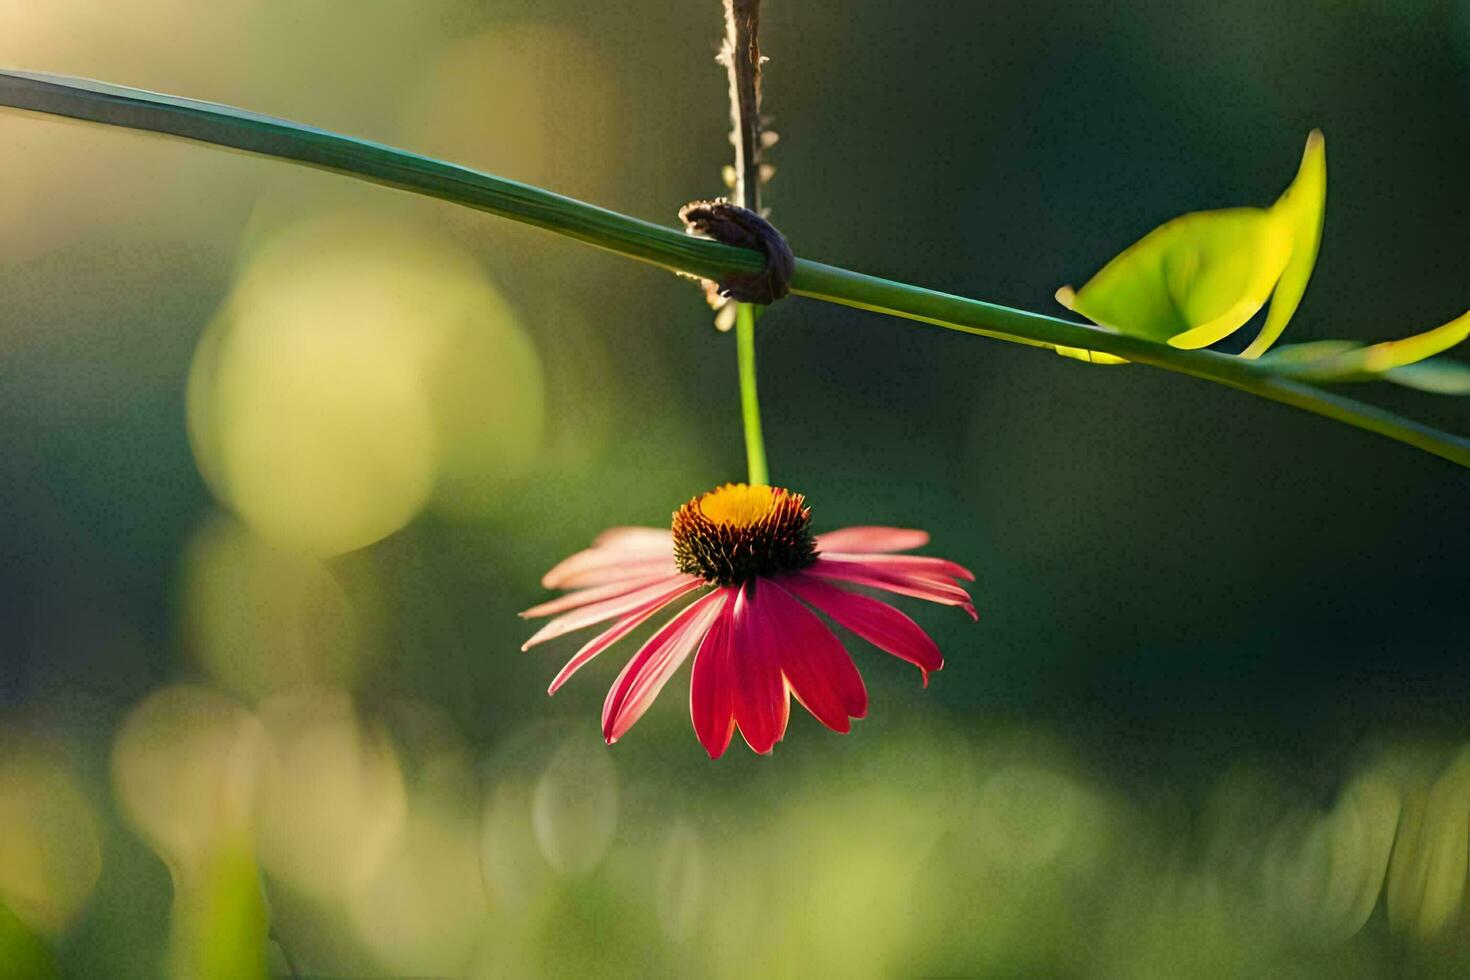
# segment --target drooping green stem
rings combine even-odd
[[[753,485],[770,483],[762,430],[757,386],[754,338],[755,322],[754,308],[749,304],[737,304],[735,329],[742,415],[747,458],[748,482]]]
[[[736,272],[759,272],[765,259],[758,253],[688,236],[681,232],[537,188],[410,152],[224,106],[79,79],[0,69],[0,105],[140,130],[168,134],[299,163],[507,217],[672,270],[717,280]],[[1139,363],[1218,383],[1373,432],[1470,468],[1470,438],[1447,433],[1286,376],[1269,365],[1204,350],[1187,351],[1069,321],[883,279],[799,258],[791,284],[793,294],[997,339],[1040,347],[1067,346],[1102,351]]]

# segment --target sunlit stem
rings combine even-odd
[[[737,305],[735,329],[742,413],[747,460],[748,482],[752,485],[764,485],[770,483],[762,431],[756,376],[756,361],[754,340],[755,314],[753,305],[741,303]]]
[[[759,253],[685,235],[678,231],[528,185],[398,149],[230,107],[74,78],[0,69],[0,105],[135,129],[163,133],[292,161],[531,224],[642,261],[716,281],[733,272],[760,272],[765,261]],[[1267,364],[1204,350],[1189,351],[1049,316],[883,279],[799,258],[790,287],[794,294],[1005,341],[1040,347],[1064,346],[1098,351],[1237,389],[1375,433],[1470,468],[1470,440],[1282,375]]]

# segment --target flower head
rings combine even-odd
[[[813,536],[803,495],[764,485],[728,484],[690,500],[673,515],[672,530],[623,526],[603,532],[589,548],[562,561],[543,577],[543,586],[572,591],[521,613],[528,618],[553,616],[522,649],[589,626],[612,623],[575,653],[550,684],[551,693],[594,657],[659,613],[692,595],[695,599],[667,620],[625,665],[608,694],[602,716],[604,738],[611,745],[634,725],[678,668],[692,655],[690,710],[695,733],[713,759],[723,755],[737,727],[754,752],[768,753],[785,734],[791,695],[827,727],[843,733],[868,710],[866,688],[848,653],[813,609],[881,649],[918,666],[925,681],[944,664],[938,646],[913,620],[890,604],[849,588],[862,587],[959,607],[975,618],[974,605],[960,581],[975,578],[966,568],[939,558],[898,554],[927,544],[927,532],[887,527],[852,527]]]

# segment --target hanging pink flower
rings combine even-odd
[[[754,752],[768,754],[785,733],[791,694],[825,726],[842,733],[867,712],[867,693],[861,677],[845,649],[813,609],[876,646],[919,667],[925,681],[944,664],[938,646],[911,618],[887,603],[844,587],[861,586],[958,607],[977,618],[970,596],[958,582],[975,577],[959,564],[933,557],[895,554],[923,546],[930,539],[925,531],[873,526],[851,527],[813,536],[803,495],[765,485],[728,484],[689,501],[674,514],[672,530],[624,526],[603,531],[590,548],[568,557],[543,576],[543,586],[573,591],[521,613],[526,618],[553,616],[522,649],[591,626],[613,621],[569,660],[549,686],[552,694],[581,667],[655,615],[693,594],[696,598],[666,622],[627,663],[610,690],[602,712],[603,735],[611,745],[633,726],[681,664],[693,653],[690,706],[694,731],[712,758],[723,755],[737,726]]]

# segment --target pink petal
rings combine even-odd
[[[815,539],[820,552],[872,553],[906,551],[924,546],[930,539],[929,533],[921,530],[876,526],[854,526],[817,535]]]
[[[633,578],[676,574],[679,570],[675,562],[670,558],[654,558],[625,562],[619,565],[586,570],[560,578],[554,587],[561,589],[576,589],[607,584]]]
[[[599,586],[582,589],[545,602],[519,613],[522,618],[536,618],[553,615],[573,609],[633,592],[661,582],[671,582],[678,576],[659,574],[625,579]]]
[[[626,615],[647,605],[658,607],[670,602],[703,584],[702,580],[689,575],[678,575],[628,594],[590,604],[552,619],[522,645],[523,650],[561,635],[613,618]]]
[[[657,528],[630,526],[619,526],[604,530],[593,541],[595,547],[621,550],[632,552],[672,553],[672,534],[669,528]]]
[[[814,576],[799,573],[782,579],[782,585],[829,616],[839,624],[877,647],[919,667],[926,687],[929,673],[941,669],[944,661],[938,646],[918,624],[899,610],[877,599],[838,588]]]
[[[564,666],[549,685],[548,694],[554,694],[579,669],[603,651],[631,632],[675,599],[670,600],[648,603],[618,620],[612,627],[595,637],[580,649]]]
[[[953,583],[917,575],[905,575],[842,562],[830,562],[820,556],[805,574],[850,582],[854,584],[911,596],[942,604],[960,607],[973,619],[978,618],[968,593]]]
[[[668,680],[707,633],[726,600],[723,591],[716,591],[703,596],[677,615],[654,635],[628,662],[610,689],[604,707],[602,721],[604,737],[608,744],[614,743],[631,728],[652,703]]]
[[[542,576],[542,584],[546,589],[558,588],[565,579],[587,569],[618,567],[626,563],[628,557],[613,550],[591,547],[574,553],[556,564]]]
[[[788,690],[780,668],[777,649],[773,638],[774,626],[764,618],[764,608],[754,604],[754,583],[746,583],[736,596],[732,609],[734,641],[731,656],[734,718],[747,744],[758,754],[768,754],[783,736],[789,719],[789,701]]]
[[[975,575],[968,569],[956,563],[938,557],[906,555],[870,555],[823,551],[821,557],[828,560],[864,564],[871,568],[903,574],[913,574],[939,578],[975,580]]]
[[[733,589],[722,589],[725,600],[721,605],[717,618],[707,633],[696,655],[691,672],[690,705],[691,720],[698,738],[712,759],[721,757],[730,743],[735,727],[731,667],[732,629]]]
[[[845,733],[851,729],[849,718],[863,718],[867,711],[867,693],[859,672],[837,638],[814,614],[773,581],[761,579],[753,603],[758,609],[756,620],[768,631],[765,642],[777,651],[777,658],[790,689],[804,707],[830,729]]]
[[[663,572],[670,575],[677,570],[671,552],[662,555],[642,553],[630,553],[609,549],[594,548],[579,552],[560,562],[542,577],[542,586],[549,589],[581,587],[602,584],[623,578]]]

